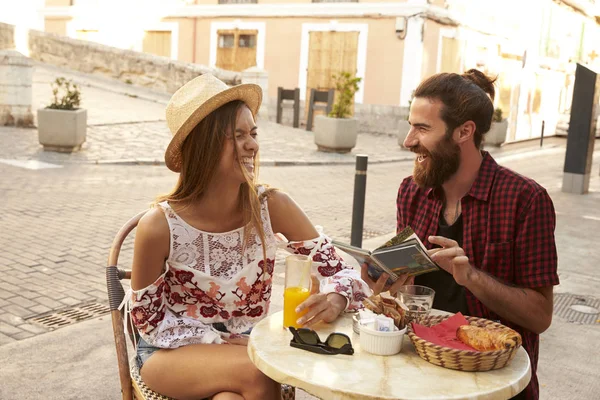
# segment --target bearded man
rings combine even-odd
[[[444,73],[435,75],[422,82],[416,90],[409,117],[411,128],[404,143],[405,147],[417,154],[413,175],[402,180],[397,199],[397,230],[411,225],[442,270],[415,277],[414,283],[430,287],[436,291],[433,308],[496,320],[518,331],[523,339],[523,345],[531,360],[532,378],[528,387],[514,398],[539,399],[539,387],[536,375],[539,337],[551,324],[553,307],[553,286],[559,284],[555,238],[555,213],[553,204],[546,190],[534,181],[497,164],[490,154],[480,148],[485,133],[489,131],[493,116],[494,81],[478,70],[470,70],[464,74]],[[371,280],[364,265],[362,277],[378,294],[384,288],[388,276],[383,275],[377,282]],[[393,294],[400,285],[412,281],[402,278],[389,288]]]

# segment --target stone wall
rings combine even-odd
[[[15,47],[14,38],[14,26],[0,22],[0,50],[8,49],[12,49]]]
[[[359,134],[366,133],[393,136],[398,136],[401,122],[407,119],[408,111],[408,107],[381,105],[355,104],[355,118],[357,118],[359,123]],[[283,109],[282,120],[283,124],[292,126],[293,120],[293,112],[291,102],[287,102]],[[269,120],[276,121],[276,98],[270,99],[269,110]],[[300,109],[300,128],[305,129],[306,125],[305,106],[305,102],[301,100]]]
[[[182,62],[163,57],[128,50],[124,50],[87,41],[78,40],[50,33],[30,30],[28,40],[30,57],[35,60],[60,67],[64,67],[86,73],[97,73],[129,83],[171,93],[196,76],[206,73],[212,73],[228,84],[233,85],[241,82],[241,73],[211,68],[202,65]],[[14,29],[12,25],[0,23],[0,49],[14,48],[14,42],[12,38]]]

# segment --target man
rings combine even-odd
[[[531,360],[532,378],[526,389],[515,397],[521,399],[539,399],[539,389],[536,373],[539,337],[550,325],[553,311],[553,286],[558,284],[557,257],[554,234],[555,214],[552,202],[545,189],[534,181],[498,165],[489,153],[480,150],[483,136],[490,128],[493,113],[494,81],[475,69],[462,75],[445,73],[435,75],[422,82],[416,90],[409,117],[411,129],[403,145],[417,154],[413,175],[402,182],[397,197],[397,230],[410,225],[427,247],[432,258],[444,270],[417,276],[414,283],[429,286],[436,291],[434,308],[496,320],[515,329],[522,335],[523,345]],[[378,294],[383,288],[388,276],[383,276],[376,282],[370,280],[363,265],[363,278]],[[409,279],[400,279],[389,289],[392,293]]]

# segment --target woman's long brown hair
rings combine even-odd
[[[215,110],[203,119],[190,133],[182,145],[182,166],[178,181],[174,189],[168,194],[159,196],[154,203],[155,204],[166,201],[186,207],[196,202],[205,194],[208,187],[216,172],[225,142],[229,135],[235,140],[236,121],[238,112],[242,107],[247,107],[243,101],[232,101]],[[243,248],[246,249],[251,236],[251,232],[256,231],[260,239],[263,250],[263,257],[266,264],[265,234],[261,217],[261,204],[257,191],[259,162],[258,153],[254,156],[254,177],[251,177],[241,162],[236,145],[233,145],[237,161],[246,181],[240,185],[238,201],[243,217],[245,227]],[[262,196],[268,195],[273,189],[268,189]]]

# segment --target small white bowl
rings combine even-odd
[[[393,355],[399,353],[401,350],[404,336],[407,329],[406,327],[401,330],[389,332],[377,331],[365,325],[360,325],[360,343],[361,349],[373,354],[380,355]]]
[[[353,330],[356,334],[360,335],[360,315],[359,313],[355,313],[352,317],[353,323]]]

